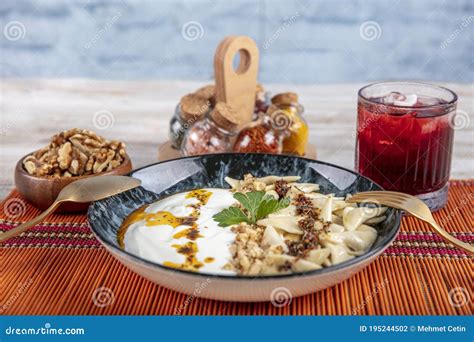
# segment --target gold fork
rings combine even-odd
[[[413,196],[404,193],[388,191],[370,191],[368,192],[361,192],[354,195],[346,201],[348,202],[359,203],[375,203],[403,210],[420,219],[430,224],[442,238],[454,245],[472,254],[474,253],[474,246],[459,240],[448,233],[440,226],[436,223],[428,206],[421,200]]]

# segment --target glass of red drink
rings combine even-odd
[[[418,196],[434,211],[443,207],[447,200],[447,187],[450,171],[454,130],[452,125],[457,103],[457,94],[445,88],[428,84],[408,82],[386,82],[369,85],[361,89],[358,94],[358,117],[355,167],[360,173],[376,182],[386,190],[399,191]]]

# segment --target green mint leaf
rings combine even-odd
[[[280,200],[276,200],[274,197],[270,196],[265,196],[261,203],[260,204],[256,214],[256,219],[257,221],[264,218],[270,214],[278,211],[289,206],[290,202],[290,198],[286,197]]]
[[[244,222],[250,223],[248,218],[242,211],[242,210],[236,207],[230,207],[226,209],[225,209],[218,213],[213,216],[213,219],[217,222],[220,227],[224,227],[234,225],[239,223]]]
[[[248,211],[250,217],[250,221],[255,224],[258,209],[264,197],[264,191],[253,191],[255,192],[239,193],[240,192],[235,193],[233,197],[241,203],[244,208]]]
[[[257,221],[264,218],[272,213],[287,207],[290,203],[290,198],[285,198],[278,200],[271,196],[265,196],[264,191],[256,191],[252,192],[242,193],[236,192],[233,197],[248,211],[248,215],[246,214],[239,208],[232,206],[214,215],[213,218],[221,227],[229,226],[245,222],[249,224],[253,224]]]
[[[289,197],[285,197],[285,198],[279,200],[278,205],[275,211],[273,212],[276,212],[289,206],[291,201],[291,199]]]

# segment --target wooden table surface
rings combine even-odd
[[[167,139],[169,120],[179,99],[183,95],[196,89],[206,83],[185,81],[108,81],[84,79],[57,79],[9,80],[2,79],[0,131],[1,148],[0,153],[0,199],[7,195],[13,186],[13,168],[19,158],[47,144],[51,136],[57,132],[75,127],[91,129],[110,139],[117,139],[126,142],[135,168],[157,161],[157,151],[159,144]],[[284,91],[293,91],[299,93],[301,102],[305,107],[305,115],[310,127],[310,141],[316,145],[319,159],[353,169],[355,139],[357,91],[363,84],[306,85],[284,84],[266,84],[266,89],[272,93]],[[456,131],[451,178],[474,178],[474,169],[473,146],[474,84],[441,84],[456,92],[459,96],[458,109],[462,111],[468,124]]]

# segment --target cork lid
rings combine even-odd
[[[285,92],[287,93],[282,93],[278,94],[273,97],[272,96],[271,102],[276,105],[284,105],[297,104],[298,102],[298,95],[295,93],[289,92]]]
[[[194,94],[189,94],[182,97],[180,101],[181,117],[185,120],[197,119],[204,115],[208,112],[211,105],[210,101],[201,97],[197,96]]]
[[[215,96],[215,86],[213,85],[207,85],[203,87],[202,87],[195,91],[194,95],[203,98],[207,100],[212,100]]]
[[[223,102],[218,102],[215,106],[213,110],[211,111],[210,116],[215,123],[220,127],[228,131],[235,131],[238,126],[240,122],[237,118],[237,114],[234,111],[230,106]]]
[[[266,114],[271,115],[277,111],[280,110],[275,104],[270,104],[267,109]]]

